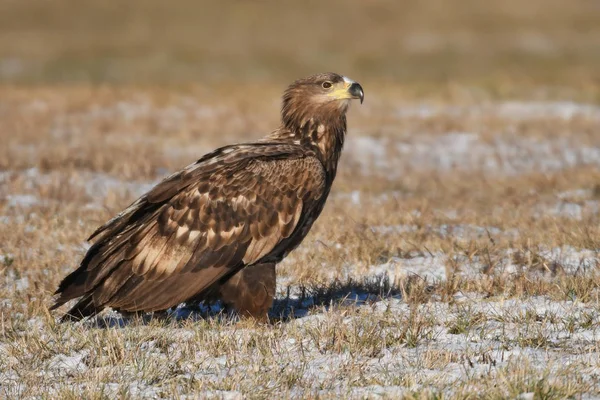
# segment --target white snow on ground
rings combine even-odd
[[[538,206],[534,214],[535,215],[547,214],[578,220],[591,217],[600,213],[600,201],[594,198],[595,196],[592,190],[586,189],[580,189],[559,193],[557,195],[558,200],[553,206]]]
[[[592,250],[585,249],[581,250],[576,249],[570,246],[540,249],[539,255],[543,257],[550,262],[555,262],[559,264],[566,273],[570,274],[596,272],[596,273],[600,272],[600,249]]]
[[[583,104],[569,101],[547,102],[532,102],[510,101],[502,103],[495,107],[486,111],[490,113],[496,113],[499,117],[517,119],[529,119],[553,117],[567,120],[576,117],[582,117],[600,120],[600,107],[590,104]]]
[[[380,264],[365,266],[359,266],[349,265],[344,268],[341,280],[361,276],[385,276],[393,283],[411,277],[418,277],[429,282],[444,281],[447,277],[447,268],[449,264],[460,266],[458,270],[452,272],[460,275],[474,277],[484,273],[485,260],[477,256],[470,259],[456,256],[451,260],[444,252],[426,253],[412,252],[402,257],[392,257],[387,261]],[[580,274],[600,274],[600,249],[594,250],[583,249],[579,250],[570,246],[550,248],[539,248],[533,256],[540,257],[545,263],[545,269],[550,280],[553,273]],[[495,273],[510,274],[520,271],[522,267],[513,264],[513,256],[519,250],[513,249],[508,251],[506,255],[495,268]],[[278,280],[278,293],[285,294],[290,283],[286,278]],[[305,307],[312,305],[306,303]]]
[[[372,168],[379,169],[387,169],[390,165],[390,156],[388,153],[387,141],[381,139],[368,136],[355,136],[349,135],[346,139],[345,149],[344,153],[351,153],[355,156],[354,161],[360,164],[363,170],[368,170]]]
[[[63,373],[70,374],[79,371],[83,372],[87,370],[87,366],[81,361],[89,354],[89,350],[86,349],[71,355],[58,354],[51,359],[48,364],[51,369],[58,370]]]
[[[92,197],[99,196],[104,197],[110,191],[119,191],[123,192],[130,191],[134,196],[139,196],[147,192],[159,182],[156,181],[144,183],[145,182],[130,182],[119,179],[100,173],[92,173],[84,175],[83,179],[85,182],[85,190],[88,195]]]
[[[5,197],[8,207],[31,207],[42,203],[43,201],[37,197],[33,195],[29,194],[10,194]]]
[[[357,312],[340,316],[336,310],[322,311],[288,322],[284,340],[279,339],[274,359],[262,354],[258,346],[239,357],[234,354],[215,354],[199,348],[193,357],[178,350],[199,337],[188,328],[168,327],[169,335],[175,341],[166,349],[158,347],[154,339],[135,336],[134,332],[127,332],[122,341],[125,351],[139,351],[139,364],[159,363],[171,374],[176,374],[181,385],[191,379],[216,385],[232,376],[250,377],[267,367],[288,374],[297,374],[304,389],[309,388],[326,397],[347,395],[348,391],[360,398],[394,397],[406,391],[433,386],[442,387],[445,395],[451,398],[455,385],[478,377],[497,376],[505,367],[526,364],[539,371],[552,370],[558,375],[563,368],[575,367],[588,372],[587,379],[597,382],[600,356],[595,345],[600,339],[600,315],[594,305],[571,301],[554,301],[542,296],[521,299],[487,300],[466,295],[462,302],[452,305],[441,303],[429,303],[416,306],[415,315],[426,323],[418,335],[416,347],[400,340],[399,326],[372,328],[372,324],[391,318],[408,318],[412,310],[400,299],[383,299],[371,305],[357,307]],[[98,367],[88,361],[89,350],[85,349],[40,360],[40,369],[49,383],[65,376],[76,381],[100,373],[104,367]],[[117,365],[121,375],[127,377],[125,385],[131,396],[143,398],[160,397],[160,386],[141,376],[136,365]],[[358,345],[351,351],[343,345],[313,340],[314,332],[335,327],[349,328],[356,340],[373,341],[380,344],[368,353]],[[226,336],[239,344],[248,343],[253,334],[251,329],[223,326],[213,330],[213,337]],[[359,365],[361,369],[361,378],[374,383],[350,388],[344,378],[344,368]],[[241,393],[233,389],[212,391],[209,397],[240,399]],[[8,368],[0,372],[0,382],[17,382],[18,376]],[[9,345],[0,344],[0,355],[7,365],[16,365],[18,361],[7,356]],[[105,393],[115,395],[123,390],[123,384],[106,382]],[[19,385],[9,386],[12,395],[18,394]],[[468,322],[457,331],[451,329],[462,321]],[[536,346],[537,340],[548,344],[542,348]],[[571,325],[583,320],[587,320],[585,325]],[[170,370],[169,365],[177,365],[176,369]],[[296,328],[298,333],[289,335]],[[52,396],[52,384],[48,388]]]
[[[431,134],[424,132],[404,133],[399,137],[400,127],[393,125],[388,125],[380,128],[387,135],[383,137],[366,136],[360,132],[350,132],[347,138],[345,155],[342,162],[357,163],[364,174],[384,172],[393,179],[397,178],[412,169],[420,169],[444,171],[453,169],[466,170],[481,170],[487,173],[513,175],[535,171],[548,172],[585,164],[600,165],[600,146],[587,145],[575,142],[568,137],[560,137],[542,140],[529,137],[523,137],[513,132],[498,132],[496,138],[491,142],[481,140],[479,132],[462,132],[450,131],[445,134]],[[476,117],[481,118],[493,117],[517,121],[553,118],[568,120],[575,118],[584,118],[600,121],[600,106],[570,102],[514,102],[492,103],[479,106],[441,106],[427,105],[398,107],[397,114],[398,119],[410,117],[427,119],[446,115],[458,118]]]
[[[490,103],[477,106],[460,106],[434,105],[424,104],[416,106],[404,106],[398,107],[397,112],[398,118],[416,117],[419,118],[428,118],[440,116],[448,116],[467,117],[471,116],[484,117],[499,117],[505,119],[523,120],[545,118],[559,118],[567,120],[576,117],[582,117],[600,120],[600,107],[592,104],[585,104],[567,101],[547,102],[536,102],[509,101],[500,103]]]
[[[66,174],[60,171],[43,172],[36,168],[31,168],[26,170],[12,172],[6,171],[0,172],[0,184],[7,183],[11,180],[11,176],[18,177],[24,181],[23,190],[28,191],[34,191],[38,186],[67,184],[81,188],[83,193],[90,197],[93,201],[86,206],[90,207],[102,207],[102,204],[97,202],[105,198],[109,193],[130,194],[136,197],[145,193],[151,189],[159,181],[145,182],[135,182],[119,179],[109,175],[101,173],[85,171],[81,171],[76,174]],[[20,207],[25,208],[43,204],[49,204],[53,203],[52,199],[40,198],[35,195],[27,193],[10,193],[3,196],[8,207]]]
[[[558,202],[552,207],[538,207],[542,210],[536,215],[544,214],[548,214],[577,220],[581,220],[585,217],[600,213],[600,202],[595,200],[587,200],[581,204],[569,202]]]
[[[555,171],[579,165],[600,165],[600,147],[591,147],[572,142],[569,138],[555,138],[551,140],[541,140],[513,135],[500,135],[491,143],[481,141],[477,133],[467,132],[450,132],[443,135],[430,135],[423,133],[406,138],[393,139],[389,138],[357,137],[348,136],[346,147],[347,151],[343,161],[359,163],[363,173],[385,172],[393,179],[397,179],[403,174],[415,169],[444,171],[451,170],[479,170],[493,174],[514,175],[536,171],[545,172]]]
[[[398,283],[411,278],[417,278],[429,283],[433,283],[446,280],[448,271],[457,275],[476,279],[484,273],[484,268],[487,264],[486,259],[476,256],[470,258],[459,256],[450,259],[448,255],[442,252],[424,253],[413,251],[401,257],[392,257],[383,263],[365,266],[349,265],[344,267],[341,274],[334,277],[342,281],[359,277],[380,278],[388,279],[391,284]],[[545,266],[540,267],[539,278],[552,280],[558,274],[577,275],[600,274],[600,250],[579,250],[570,246],[549,248],[540,247],[533,253],[523,255],[540,258]],[[315,299],[311,297],[301,297],[301,293],[288,278],[282,276],[277,279],[277,291],[279,298],[284,297],[292,301],[295,316],[304,316],[309,315],[310,310],[315,304]],[[523,266],[513,264],[513,256],[520,251],[513,249],[509,249],[504,258],[500,260],[491,273],[502,274],[521,273]],[[361,292],[360,285],[343,295],[346,302],[362,304],[378,296],[373,293]],[[455,297],[455,302],[463,302],[467,300],[482,300],[478,295],[457,293]],[[450,266],[458,266],[458,269],[448,268]]]
[[[181,96],[177,98],[175,104],[165,107],[160,107],[155,104],[148,98],[144,96],[138,96],[134,99],[121,101],[108,105],[98,104],[78,113],[72,112],[63,116],[57,116],[56,122],[56,126],[64,126],[64,120],[77,120],[79,124],[85,124],[86,121],[113,120],[118,119],[129,123],[137,120],[150,118],[158,123],[161,129],[178,129],[183,121],[196,120],[200,121],[209,118],[215,118],[227,112],[227,108],[223,107],[214,107],[200,104],[196,98],[189,96]],[[60,136],[68,132],[61,129],[54,129],[53,135]]]
[[[582,365],[583,378],[597,382],[600,375],[598,344],[600,340],[600,314],[596,304],[577,301],[554,301],[544,296],[503,300],[485,299],[479,294],[457,292],[454,296],[455,304],[433,302],[417,306],[417,314],[434,321],[416,348],[403,343],[384,346],[376,356],[353,354],[343,348],[331,351],[327,343],[315,343],[309,334],[328,324],[342,324],[364,331],[364,315],[358,317],[351,313],[339,318],[332,308],[312,310],[315,299],[307,298],[302,301],[294,291],[291,299],[296,301],[295,315],[304,317],[289,321],[289,327],[303,330],[300,340],[288,339],[277,347],[277,357],[272,366],[282,372],[292,370],[301,375],[303,382],[325,397],[348,395],[348,382],[343,380],[344,366],[361,362],[362,379],[380,383],[350,389],[352,396],[374,398],[399,397],[406,391],[444,382],[448,385],[445,394],[452,398],[452,386],[477,376],[495,375],[510,363],[527,364],[540,371],[548,368],[559,372],[563,366]],[[583,147],[562,138],[540,143],[533,139],[501,136],[491,143],[481,141],[477,132],[450,132],[443,136],[416,135],[408,140],[349,136],[345,159],[355,160],[366,171],[393,169],[395,177],[410,168],[446,170],[454,168],[483,170],[490,173],[515,174],[534,170],[549,171],[580,164],[600,165],[600,148]],[[77,178],[34,168],[17,173],[0,171],[0,184],[7,183],[14,173],[27,181],[23,193],[7,193],[3,199],[9,208],[27,208],[48,201],[30,193],[38,186],[67,181],[93,198],[104,198],[109,192],[130,193],[135,196],[145,193],[155,182],[130,182],[100,173],[81,172]],[[167,356],[152,339],[143,342],[123,340],[125,347],[139,346],[144,361],[156,359],[162,364],[183,360],[175,373],[181,381],[201,380],[218,384],[232,374],[251,375],[264,368],[264,359],[257,351],[244,360],[232,360],[223,355],[208,354],[204,349],[191,357],[178,354],[172,345]],[[456,107],[437,108],[426,106],[399,110],[400,116],[428,117],[442,113],[457,115],[477,113],[518,120],[551,117],[566,119],[577,117],[600,119],[600,107],[567,102],[547,103],[528,103],[510,102],[467,109]],[[392,282],[416,275],[431,282],[446,279],[447,254],[437,252],[428,254],[414,253],[402,258],[395,257],[376,265],[346,267],[343,273],[348,277],[386,275]],[[537,254],[549,263],[560,264],[559,274],[598,274],[600,269],[599,249],[579,250],[569,246],[538,249]],[[87,361],[90,351],[83,349],[38,360],[46,380],[65,376],[80,382],[101,370]],[[590,189],[558,193],[556,207],[541,207],[537,211],[577,219],[599,212],[599,202],[593,199]],[[391,313],[398,318],[405,318],[411,310],[403,299],[392,296],[382,299],[363,293],[348,293],[348,304],[354,302],[377,322]],[[517,232],[504,232],[495,227],[459,224],[424,227],[438,235],[467,239],[498,235],[517,235]],[[5,393],[18,397],[18,371],[11,369],[20,362],[9,355],[9,343],[0,342],[0,388],[7,387]],[[132,397],[160,398],[160,388],[136,375],[135,365],[118,365]],[[143,103],[139,104],[122,103],[93,111],[89,117],[136,119],[156,110]],[[373,226],[373,233],[384,236],[417,231],[423,227],[407,224]],[[31,285],[27,277],[17,277],[8,272],[0,290],[28,291]],[[481,316],[467,332],[452,334],[449,326],[467,314]],[[479,274],[483,265],[475,259],[461,260],[459,274]],[[229,335],[241,342],[252,333],[247,330],[224,326],[215,335]],[[183,328],[169,327],[169,335],[181,341],[194,340],[196,334]],[[213,390],[206,397],[235,399],[243,397],[237,390]],[[164,109],[161,117],[168,125],[181,119],[181,109]],[[116,383],[106,382],[106,396],[117,396],[123,388]],[[509,251],[499,273],[516,271]],[[353,204],[360,205],[365,196],[357,191],[337,196],[347,196]],[[440,366],[430,365],[435,357],[442,358],[449,353],[453,360]],[[543,340],[552,345],[548,349],[526,344],[528,340]],[[12,254],[1,254],[0,268],[11,264]],[[44,322],[26,321],[33,330],[47,329]],[[289,282],[280,278],[277,293],[285,293]],[[584,321],[587,317],[589,324],[568,328],[570,321]],[[125,325],[118,318],[108,325],[116,330]],[[400,335],[384,327],[375,334]],[[191,314],[183,308],[175,312],[182,318]],[[413,384],[400,386],[396,382],[403,377]],[[522,322],[533,315],[536,321],[532,326]],[[46,332],[41,337],[55,337],[56,332]],[[520,398],[534,398],[532,393],[523,393]],[[12,217],[1,217],[0,222],[9,223]],[[48,396],[58,395],[49,389]],[[90,207],[102,206],[91,202]]]
[[[412,276],[418,276],[430,282],[440,281],[446,279],[446,270],[445,266],[447,258],[441,251],[430,255],[416,256],[412,258],[403,258],[393,257],[385,263],[368,267],[369,274],[376,275],[387,275],[391,282],[396,282],[401,279]]]

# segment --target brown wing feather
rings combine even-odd
[[[75,297],[84,296],[86,307],[90,307],[89,296],[97,309],[109,306],[129,311],[166,309],[197,295],[224,276],[246,265],[255,263],[268,255],[283,240],[291,235],[301,219],[302,212],[314,206],[325,190],[325,173],[321,163],[299,146],[260,143],[220,149],[180,172],[170,176],[93,234],[97,239],[84,258],[80,267],[64,280],[57,291],[60,295],[54,308]]]

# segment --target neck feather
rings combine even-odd
[[[264,139],[271,140],[292,142],[313,149],[329,173],[334,177],[344,142],[346,130],[346,112],[348,104],[332,104],[324,105],[319,109],[310,113],[297,110],[286,110],[285,105],[282,111],[282,125]]]

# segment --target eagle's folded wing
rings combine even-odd
[[[217,281],[242,268],[268,257],[276,246],[291,235],[306,211],[315,205],[325,191],[325,173],[321,162],[292,145],[257,145],[229,146],[210,154],[182,171],[170,176],[93,234],[96,239],[77,270],[65,278],[57,291],[58,297],[55,308],[71,299],[82,296],[81,307],[101,308],[107,305],[126,311],[144,310],[149,311],[169,308],[201,293]],[[70,313],[82,312],[76,305]]]

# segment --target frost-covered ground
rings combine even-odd
[[[205,102],[188,95],[163,97],[135,91],[99,94],[68,90],[56,93],[10,92],[0,104],[7,128],[2,131],[4,167],[0,172],[0,398],[199,398],[287,397],[300,398],[426,398],[430,397],[555,398],[600,396],[600,135],[600,109],[593,104],[564,101],[491,101],[452,105],[380,98],[372,101],[385,107],[351,108],[349,133],[338,178],[325,211],[306,241],[278,267],[278,293],[268,326],[239,320],[218,306],[184,305],[164,315],[125,319],[113,311],[81,324],[59,324],[47,310],[58,281],[75,266],[89,245],[83,240],[97,227],[170,172],[187,164],[213,147],[231,141],[252,140],[278,123],[275,114],[256,119],[235,101]],[[255,106],[268,111],[277,106],[269,99]]]
[[[551,120],[561,122],[577,120],[583,120],[592,125],[600,125],[600,106],[567,102],[516,102],[512,101],[482,106],[456,107],[432,107],[424,105],[417,107],[403,107],[398,109],[397,119],[408,118],[419,120],[429,120],[446,117],[464,120],[503,121],[504,125],[483,132],[467,131],[429,132],[425,130],[417,132],[408,131],[403,134],[394,133],[395,125],[379,127],[384,137],[362,136],[360,131],[348,139],[348,150],[357,154],[358,161],[368,169],[383,169],[394,179],[414,169],[447,170],[467,170],[478,169],[484,173],[514,175],[536,171],[550,172],[582,165],[600,165],[600,148],[594,143],[582,142],[569,135],[524,136],[515,126],[531,121]],[[401,161],[388,163],[390,157]]]

